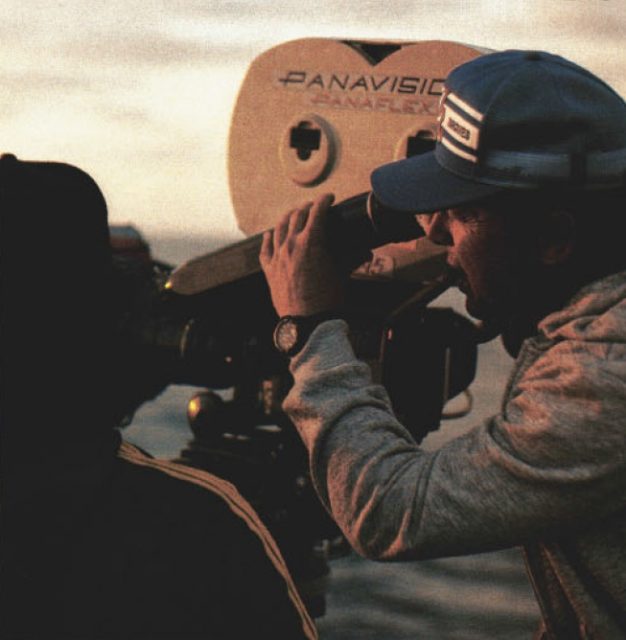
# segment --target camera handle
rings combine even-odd
[[[331,251],[358,266],[358,259],[370,250],[384,245],[419,238],[425,234],[412,215],[390,209],[378,201],[370,191],[354,196],[332,206],[329,211],[328,230]],[[173,271],[167,284],[167,288],[181,295],[194,295],[225,284],[239,280],[260,271],[259,255],[263,234],[256,234],[246,239],[213,252],[190,260]]]

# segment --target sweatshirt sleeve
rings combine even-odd
[[[525,354],[532,362],[510,395],[504,411],[434,452],[423,452],[393,414],[385,389],[372,382],[369,366],[355,359],[343,320],[331,320],[320,325],[290,365],[295,383],[283,405],[309,450],[312,478],[320,497],[355,550],[365,556],[381,560],[414,559],[474,553],[522,544],[537,537],[550,536],[625,507],[626,481],[626,431],[623,426],[626,371],[624,346],[560,344],[542,354]]]

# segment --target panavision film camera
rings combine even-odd
[[[114,320],[118,350],[133,357],[132,378],[145,381],[144,400],[168,384],[189,384],[200,388],[188,404],[188,415],[193,437],[178,459],[231,480],[254,506],[273,533],[313,615],[323,615],[328,554],[342,546],[339,532],[319,503],[310,484],[305,450],[280,405],[291,384],[287,361],[272,348],[272,333],[277,319],[258,261],[261,232],[274,224],[284,211],[328,191],[336,195],[328,232],[335,255],[355,269],[347,287],[346,313],[356,354],[371,365],[375,376],[387,389],[397,415],[419,440],[439,425],[447,400],[465,392],[475,374],[477,331],[471,322],[450,310],[426,306],[452,284],[442,251],[420,236],[420,228],[412,218],[383,209],[370,193],[369,175],[376,166],[432,148],[444,79],[453,67],[481,54],[476,48],[448,42],[372,42],[306,39],[285,43],[262,54],[249,66],[232,117],[229,152],[229,180],[235,216],[247,239],[174,267],[154,260],[140,234],[131,227],[112,227]]]

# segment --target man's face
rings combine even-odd
[[[528,301],[528,295],[533,279],[535,253],[525,233],[520,232],[521,226],[504,212],[485,205],[468,205],[431,214],[419,214],[416,219],[423,227],[428,237],[434,242],[448,246],[447,263],[460,274],[459,288],[467,295],[466,307],[470,315],[483,320],[503,320],[517,314],[521,305]]]

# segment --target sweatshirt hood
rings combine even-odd
[[[541,321],[538,328],[541,333],[551,340],[561,339],[626,343],[626,270],[611,275],[589,284],[582,288],[563,309],[550,314]]]

